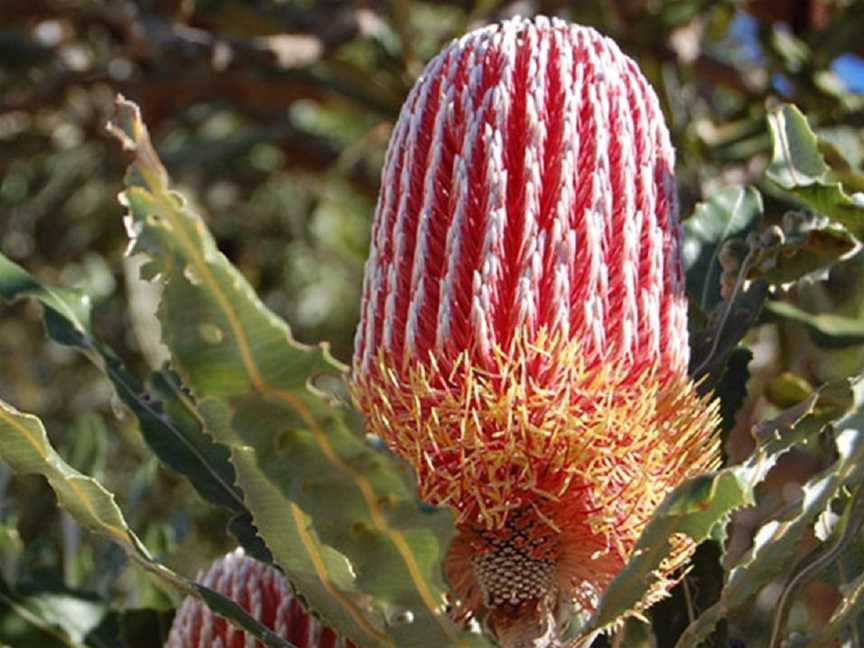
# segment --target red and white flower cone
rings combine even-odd
[[[674,177],[674,154],[656,96],[634,62],[595,30],[541,17],[531,20],[517,18],[467,34],[432,60],[406,101],[389,144],[373,229],[353,365],[353,393],[370,429],[415,468],[422,498],[433,504],[453,507],[459,530],[444,567],[464,611],[485,618],[503,646],[546,645],[540,637],[555,635],[554,615],[574,604],[590,613],[607,584],[624,564],[651,513],[675,484],[717,465],[716,406],[698,396],[687,374],[689,347]],[[675,539],[675,549],[640,606],[645,607],[664,594],[693,549],[686,539]]]
[[[249,557],[240,548],[215,561],[204,575],[199,577],[199,582],[233,600],[258,621],[272,630],[280,637],[301,648],[355,648],[351,642],[339,638],[331,629],[324,627],[308,613],[292,593],[282,574],[274,568]],[[177,612],[165,648],[265,648],[254,637],[244,632],[212,612],[197,599],[188,596]]]

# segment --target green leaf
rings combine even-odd
[[[93,641],[88,639],[93,631],[98,627],[108,613],[107,605],[94,596],[53,587],[31,587],[15,591],[0,577],[0,608],[5,607],[28,624],[38,628],[47,634],[56,637],[60,645],[87,645],[96,648],[114,647],[115,643],[107,644],[102,641]]]
[[[615,639],[616,645],[623,646],[630,648],[656,648],[657,641],[654,637],[651,626],[643,621],[634,617],[631,617],[625,620],[624,626],[615,634]]]
[[[308,347],[295,342],[287,325],[264,307],[246,280],[218,250],[203,221],[169,185],[168,177],[151,143],[136,105],[120,98],[111,130],[135,156],[122,200],[129,209],[126,225],[132,239],[131,252],[142,252],[152,258],[146,272],[163,283],[163,296],[158,313],[173,367],[193,391],[207,431],[230,448],[238,469],[237,481],[263,538],[287,576],[325,623],[363,646],[488,645],[484,640],[461,633],[446,616],[440,562],[453,527],[449,511],[423,512],[394,458],[366,444],[359,418],[307,387],[318,374],[344,374],[346,369],[331,357],[326,346]]]
[[[803,486],[801,499],[795,508],[779,519],[771,520],[760,527],[755,534],[752,547],[731,569],[720,599],[689,626],[678,642],[678,647],[697,645],[706,638],[718,621],[751,604],[763,587],[788,571],[796,560],[802,539],[811,530],[816,519],[843,490],[860,482],[864,474],[864,431],[846,428],[838,435],[836,441],[838,457],[834,464],[809,480]],[[826,396],[840,397],[840,401],[846,403],[838,408],[836,403],[825,410],[819,421],[815,406],[813,416],[817,416],[817,420],[811,420],[808,426],[811,432],[804,440],[813,439],[813,434],[844,410],[851,402],[860,407],[864,390],[859,383],[850,391],[841,384],[822,393]],[[854,415],[835,424],[840,430],[851,423],[857,428],[861,427],[862,415],[859,408]]]
[[[729,356],[722,376],[716,388],[715,392],[720,401],[720,411],[722,422],[722,429],[724,433],[732,429],[735,423],[735,416],[741,408],[747,395],[747,383],[750,377],[748,366],[753,357],[752,351],[742,347],[737,347]]]
[[[245,629],[271,648],[294,648],[286,642],[241,609],[238,605],[221,595],[178,575],[153,559],[141,541],[128,526],[112,494],[93,478],[83,474],[68,465],[51,446],[42,423],[36,416],[20,412],[0,399],[0,458],[18,474],[37,474],[45,477],[55,494],[61,507],[75,518],[79,524],[97,534],[107,538],[121,547],[132,561],[180,591],[204,600],[210,608]]]
[[[57,496],[60,505],[85,527],[96,533],[107,537],[132,551],[146,553],[130,532],[112,495],[95,480],[79,472],[67,464],[51,447],[43,426],[37,417],[19,412],[0,400],[0,458],[16,472],[22,474],[40,474],[46,478]]]
[[[864,342],[864,320],[844,316],[833,313],[810,313],[789,302],[769,300],[765,305],[765,309],[774,315],[800,323],[823,335],[840,340],[847,344],[858,344]]]
[[[338,619],[348,616],[344,624],[353,626],[348,634],[356,636],[368,635],[381,642],[385,641],[384,632],[369,621],[365,597],[357,588],[356,577],[347,558],[333,548],[321,543],[309,517],[294,503],[286,500],[276,487],[259,476],[258,459],[254,450],[247,447],[236,451],[233,457],[241,480],[248,485],[246,492],[249,503],[256,513],[258,526],[279,563],[290,577],[293,585],[308,602],[315,606],[316,612],[326,619]],[[290,521],[286,520],[285,512],[286,506]]]
[[[697,204],[692,215],[684,222],[684,238],[682,254],[686,274],[687,292],[704,313],[708,313],[721,301],[720,280],[723,270],[719,262],[719,256],[724,242],[732,238],[742,238],[758,226],[763,210],[761,194],[753,187],[731,186],[723,189],[709,197],[707,201]]]
[[[775,224],[767,227],[757,234],[750,234],[745,241],[736,241],[721,253],[721,262],[725,261],[727,267],[720,281],[728,286],[734,277],[733,273],[742,273],[750,281],[759,280],[784,290],[801,280],[813,281],[826,278],[832,266],[855,255],[861,248],[860,242],[841,225],[835,223],[828,218],[808,211],[787,211],[783,216],[780,225]],[[743,255],[739,262],[738,255]]]
[[[228,448],[216,442],[204,432],[200,417],[190,396],[184,392],[177,376],[168,370],[152,373],[149,380],[150,393],[156,396],[163,416],[167,416],[171,426],[170,432],[166,430],[167,422],[155,423],[147,411],[134,410],[139,419],[145,439],[162,463],[176,472],[187,477],[201,496],[213,503],[229,509],[240,515],[247,512],[242,499],[242,492],[235,486],[235,471],[230,462]]]
[[[656,639],[657,648],[668,648],[672,646],[699,612],[709,607],[718,600],[725,580],[725,574],[722,545],[726,543],[725,538],[716,537],[699,545],[696,549],[681,583],[672,590],[669,597],[658,602],[647,611]],[[718,626],[704,645],[708,646],[725,647],[730,646],[727,629],[724,624]]]
[[[690,373],[696,380],[702,380],[702,391],[710,389],[719,381],[726,370],[727,359],[758,317],[769,286],[764,280],[748,281],[747,276],[753,265],[754,258],[743,238],[754,231],[761,219],[763,209],[761,194],[752,187],[732,186],[719,191],[706,201],[697,205],[692,216],[684,224],[683,260],[686,272],[688,294],[705,316],[703,325],[691,333],[691,354]],[[726,259],[731,255],[728,247],[738,242],[736,254],[742,258]],[[734,283],[734,288],[722,290],[721,284]]]
[[[827,623],[813,636],[808,637],[806,645],[810,648],[829,648],[837,645],[837,639],[843,636],[843,632],[861,622],[861,616],[864,611],[864,573],[861,573],[850,582],[840,587],[842,597]]]
[[[846,194],[839,182],[829,180],[829,170],[818,150],[819,141],[809,126],[806,118],[794,105],[784,104],[768,113],[768,121],[773,144],[772,160],[766,172],[768,178],[813,210],[830,218],[844,226],[860,240],[864,235],[864,202]]]
[[[32,297],[37,299],[48,309],[57,315],[59,320],[67,325],[56,332],[64,344],[89,346],[91,310],[91,302],[88,296],[76,291],[55,288],[41,284],[22,268],[0,253],[0,297],[9,302],[25,297]]]
[[[641,535],[626,566],[613,580],[605,592],[589,627],[607,627],[615,622],[638,604],[647,587],[652,581],[652,575],[669,552],[668,538],[677,533],[685,533],[698,543],[709,538],[717,525],[723,523],[731,512],[752,502],[751,490],[743,476],[727,470],[694,478],[677,487],[660,505]]]
[[[747,277],[751,279],[760,278],[772,285],[786,289],[802,278],[820,278],[827,275],[827,271],[833,265],[854,255],[860,248],[860,243],[849,234],[847,230],[825,219],[815,219],[811,222],[802,224],[798,232],[781,236],[777,244],[765,246],[761,249],[758,257],[754,259],[753,268]]]
[[[234,484],[234,470],[229,461],[227,448],[216,443],[203,432],[199,417],[189,396],[183,393],[177,377],[169,372],[156,373],[151,377],[149,390],[129,371],[112,350],[93,336],[91,328],[91,303],[87,296],[76,291],[55,288],[40,282],[11,260],[0,254],[0,298],[8,302],[27,297],[36,299],[45,307],[44,319],[46,331],[54,341],[77,349],[95,364],[111,382],[119,398],[137,416],[143,438],[165,466],[187,477],[202,497],[215,504],[228,508],[242,516],[246,511],[241,492]],[[254,530],[237,523],[236,532],[246,538],[254,538]],[[250,545],[250,554],[263,558],[267,557]]]
[[[832,543],[820,545],[796,562],[792,568],[776,607],[771,639],[769,644],[771,648],[779,648],[787,642],[786,624],[793,602],[803,586],[811,581],[818,575],[836,563],[858,535],[864,521],[864,487],[859,483],[852,492],[841,520],[840,531]],[[838,437],[838,444],[845,441],[846,445],[863,447],[862,430],[847,430]],[[860,453],[857,459],[859,464],[862,458]],[[847,482],[847,487],[851,488],[852,484]]]
[[[714,387],[726,370],[728,358],[737,347],[739,343],[759,317],[769,288],[765,281],[754,281],[745,286],[740,280],[728,300],[717,303],[709,314],[705,325],[691,334],[691,349],[690,374],[694,379],[702,381],[699,390],[704,391]],[[746,266],[741,272],[746,275]]]
[[[608,627],[637,604],[652,581],[653,575],[669,551],[668,539],[675,534],[684,533],[697,543],[707,540],[724,527],[731,511],[754,504],[754,488],[762,481],[780,457],[793,447],[811,440],[830,422],[836,420],[849,411],[855,401],[850,383],[845,381],[829,385],[800,404],[757,426],[755,434],[757,446],[753,454],[745,463],[694,478],[680,485],[667,496],[655,512],[640,537],[626,566],[613,580],[605,592],[587,630]]]

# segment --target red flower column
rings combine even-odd
[[[530,645],[528,637],[555,633],[552,617],[559,606],[573,603],[591,612],[604,588],[623,565],[651,513],[671,487],[717,464],[716,407],[698,397],[686,374],[689,353],[674,178],[674,155],[656,96],[634,62],[595,30],[541,17],[531,20],[518,18],[467,34],[432,60],[408,98],[393,132],[385,164],[366,271],[353,367],[354,395],[370,429],[414,467],[423,499],[456,510],[459,532],[445,563],[449,579],[465,611],[486,618],[504,646]],[[642,606],[662,595],[693,547],[680,539]]]
[[[248,613],[279,636],[300,648],[355,648],[354,644],[338,637],[331,629],[324,627],[306,611],[300,602],[291,592],[282,574],[274,568],[246,556],[240,548],[216,561],[199,580],[205,586],[217,591],[238,604]],[[176,614],[165,648],[264,648],[263,644],[217,615],[195,598],[187,597]]]

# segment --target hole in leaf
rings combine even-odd
[[[184,277],[194,286],[198,286],[201,284],[201,280],[194,269],[191,265],[187,265],[184,270]]]
[[[209,344],[213,345],[221,343],[224,338],[224,334],[221,328],[211,323],[203,323],[198,326],[200,337]]]

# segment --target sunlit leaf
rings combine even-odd
[[[50,338],[59,343],[75,348],[91,360],[110,380],[119,398],[137,416],[143,437],[164,465],[188,478],[199,493],[208,501],[227,508],[242,516],[246,511],[241,494],[235,485],[234,471],[228,460],[228,451],[203,432],[189,396],[183,393],[176,377],[167,372],[153,374],[149,390],[103,342],[94,337],[91,327],[91,304],[89,298],[80,292],[53,287],[39,281],[0,253],[0,299],[9,302],[28,297],[37,299],[45,308],[44,317],[45,328]],[[235,527],[239,537],[254,539],[254,530],[239,523]],[[249,544],[250,553],[265,560],[266,556]]]
[[[782,518],[770,520],[757,530],[750,550],[731,569],[720,601],[706,611],[687,629],[678,642],[679,647],[695,645],[707,636],[719,620],[735,613],[751,603],[764,586],[777,577],[789,573],[790,567],[795,563],[802,538],[811,530],[816,519],[843,488],[859,482],[864,472],[864,431],[850,429],[841,434],[837,441],[839,457],[835,463],[803,485],[801,499],[797,506]]]
[[[245,278],[221,254],[200,216],[171,187],[135,105],[121,99],[111,130],[135,156],[122,199],[129,209],[126,224],[132,240],[131,251],[149,255],[148,276],[158,276],[164,290],[158,313],[174,368],[192,392],[208,432],[231,448],[233,459],[238,462],[238,483],[264,540],[289,579],[328,625],[364,646],[487,645],[481,638],[461,634],[445,614],[440,560],[452,529],[449,512],[424,512],[395,460],[365,442],[357,416],[307,387],[321,373],[344,374],[345,369],[330,357],[326,347],[307,347],[295,342],[286,324],[264,307]]]
[[[236,604],[221,595],[176,574],[152,558],[144,545],[129,527],[112,494],[93,478],[81,473],[67,464],[51,446],[41,421],[35,416],[18,411],[0,400],[0,458],[18,474],[38,474],[46,479],[57,497],[59,505],[74,517],[79,524],[97,534],[107,538],[121,547],[132,561],[185,594],[191,594],[203,599],[214,611],[238,624],[272,648],[291,648],[291,644],[281,639],[271,631],[246,613]]]
[[[766,175],[780,187],[789,192],[811,209],[833,219],[844,226],[860,240],[864,234],[864,200],[847,195],[840,183],[830,180],[828,168],[818,150],[818,139],[808,124],[805,116],[794,105],[784,104],[768,113],[768,120],[773,142],[773,154]]]
[[[601,628],[613,623],[625,612],[637,604],[663,559],[669,554],[668,540],[675,534],[684,533],[698,544],[712,536],[727,524],[730,512],[755,503],[754,489],[765,477],[781,456],[797,445],[810,441],[829,423],[840,418],[850,410],[856,401],[849,382],[842,382],[829,386],[776,417],[757,426],[755,433],[757,446],[752,456],[744,463],[694,478],[680,485],[667,496],[654,514],[640,537],[626,566],[609,585],[587,629]]]

